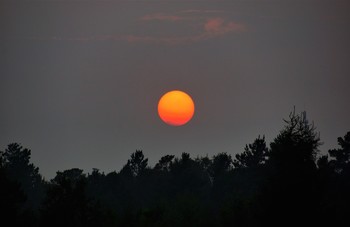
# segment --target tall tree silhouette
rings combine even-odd
[[[39,168],[30,163],[31,150],[24,148],[18,143],[11,143],[4,151],[0,153],[3,164],[3,168],[8,178],[19,183],[22,191],[24,192],[27,198],[25,204],[25,208],[32,208],[35,210],[37,210],[44,195],[44,182],[42,177],[39,172]]]
[[[4,164],[3,156],[0,154],[0,209],[1,213],[0,214],[0,219],[2,223],[6,223],[15,226],[24,226],[20,220],[23,219],[23,207],[26,200],[26,195],[21,189],[21,184],[8,178]]]
[[[330,218],[330,222],[334,225],[343,225],[347,224],[348,212],[350,201],[350,193],[349,195],[350,187],[350,132],[347,132],[344,138],[338,136],[338,144],[341,148],[329,150],[329,154],[331,158],[327,166],[326,159],[323,165],[329,168],[322,168],[328,170],[327,175],[323,174],[324,181],[327,180],[326,189],[323,197],[324,199],[323,203],[326,209],[324,210],[326,211],[325,216]],[[331,175],[329,174],[329,169],[333,170],[335,174]]]
[[[307,222],[311,222],[314,216],[318,211],[318,201],[319,197],[317,187],[317,168],[315,163],[316,155],[319,151],[320,139],[313,124],[309,123],[306,117],[306,113],[296,114],[294,110],[289,116],[289,120],[285,120],[285,127],[270,145],[271,149],[267,163],[269,170],[268,180],[265,186],[264,192],[261,198],[263,202],[263,209],[265,212],[261,217],[267,222],[278,221],[274,218],[278,217],[288,220],[293,220],[293,223]]]
[[[306,112],[302,112],[301,114],[295,114],[295,109],[289,116],[289,120],[284,120],[286,124],[285,127],[270,145],[271,147],[271,152],[269,156],[272,162],[286,162],[283,164],[292,163],[295,161],[310,164],[315,162],[316,156],[319,151],[318,148],[321,144],[319,135],[316,131],[314,124],[309,122],[306,116]]]

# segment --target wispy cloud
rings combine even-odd
[[[174,35],[166,37],[147,35],[144,36],[140,35],[130,35],[126,40],[131,43],[143,42],[144,43],[155,43],[178,44],[188,43],[211,39],[217,37],[228,35],[232,33],[242,32],[246,30],[246,28],[243,24],[229,20],[224,15],[225,11],[221,10],[203,9],[186,9],[188,10],[183,10],[172,13],[157,13],[145,15],[141,19],[142,21],[149,22],[151,26],[154,20],[162,21],[181,22],[185,22],[178,25],[176,24],[169,24],[167,27],[171,26],[178,31],[178,35]],[[181,35],[182,25],[184,29],[192,28],[192,30],[198,32],[191,35]]]
[[[155,13],[157,14],[152,14],[146,15],[141,18],[141,20],[146,21],[156,20],[165,21],[178,21],[186,19],[187,18],[176,15],[169,15],[162,13]]]
[[[122,41],[130,43],[140,43],[159,44],[176,45],[193,43],[216,38],[246,31],[246,26],[241,23],[233,21],[223,15],[224,11],[218,10],[210,10],[190,9],[171,13],[157,13],[144,15],[138,19],[151,27],[147,32],[141,35],[135,31],[135,34],[112,34],[83,37],[62,37],[58,36],[46,37],[30,37],[30,39],[35,40],[71,41],[81,42],[96,41]],[[164,33],[160,34],[161,33],[153,34],[160,27],[152,27],[155,20],[165,22],[161,26],[164,26]],[[171,34],[166,32],[171,31]]]
[[[141,18],[142,21],[151,21],[155,20],[166,21],[175,21],[188,20],[192,20],[192,21],[201,19],[206,18],[208,14],[220,14],[225,12],[221,10],[206,10],[194,9],[190,9],[188,10],[183,10],[172,13],[160,13],[148,14],[142,17]]]
[[[232,33],[244,32],[247,28],[242,24],[231,21],[226,21],[222,18],[208,18],[202,25],[201,31],[197,34],[186,36],[171,36],[167,37],[147,36],[141,36],[131,35],[126,37],[126,41],[133,43],[160,43],[173,45],[191,43],[211,39],[222,36]]]
[[[197,9],[187,9],[189,10],[185,10],[179,11],[179,13],[190,14],[198,13],[207,14],[219,13],[223,13],[225,11],[221,10],[213,10]]]
[[[223,35],[232,32],[237,32],[244,31],[245,27],[241,24],[236,23],[232,21],[226,22],[225,21],[223,18],[209,18],[204,25],[204,28],[207,33],[215,35]]]

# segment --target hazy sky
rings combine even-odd
[[[0,150],[4,150],[8,143],[18,142],[32,150],[32,160],[46,178],[54,177],[56,171],[77,167],[89,172],[94,167],[106,172],[120,169],[135,149],[142,149],[153,166],[162,155],[173,154],[178,156],[183,152],[188,152],[193,157],[227,152],[233,155],[242,151],[245,144],[250,143],[259,135],[265,135],[269,143],[283,127],[283,121],[295,105],[297,113],[306,110],[310,120],[314,121],[324,143],[320,150],[324,152],[337,146],[336,138],[350,130],[350,1],[296,0],[291,1],[243,0],[52,0],[21,1],[0,0]],[[173,89],[184,90],[192,96],[196,105],[196,113],[191,122],[181,127],[174,127],[164,124],[157,115],[157,103],[162,94]]]

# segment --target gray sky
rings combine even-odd
[[[242,151],[245,144],[250,143],[259,135],[265,135],[269,143],[283,127],[283,120],[296,105],[296,112],[306,110],[310,120],[314,121],[324,143],[320,150],[324,152],[337,146],[336,138],[350,130],[349,86],[350,78],[350,1],[297,0],[289,1],[246,0],[138,0],[58,0],[16,1],[0,0],[0,150],[4,150],[8,143],[18,142],[32,150],[32,160],[46,178],[54,177],[56,171],[76,167],[89,171],[94,167],[106,172],[120,169],[135,149],[142,149],[153,166],[162,155],[173,154],[178,156],[183,152],[188,152],[193,157],[227,152],[233,155]],[[164,124],[157,115],[157,103],[162,94],[173,89],[183,90],[193,97],[196,107],[195,116],[186,126],[174,127]]]

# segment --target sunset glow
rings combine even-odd
[[[175,90],[167,93],[162,96],[158,104],[158,113],[161,119],[166,123],[173,126],[180,126],[185,124],[190,121],[194,114],[194,103],[191,97],[187,94],[181,91]]]

